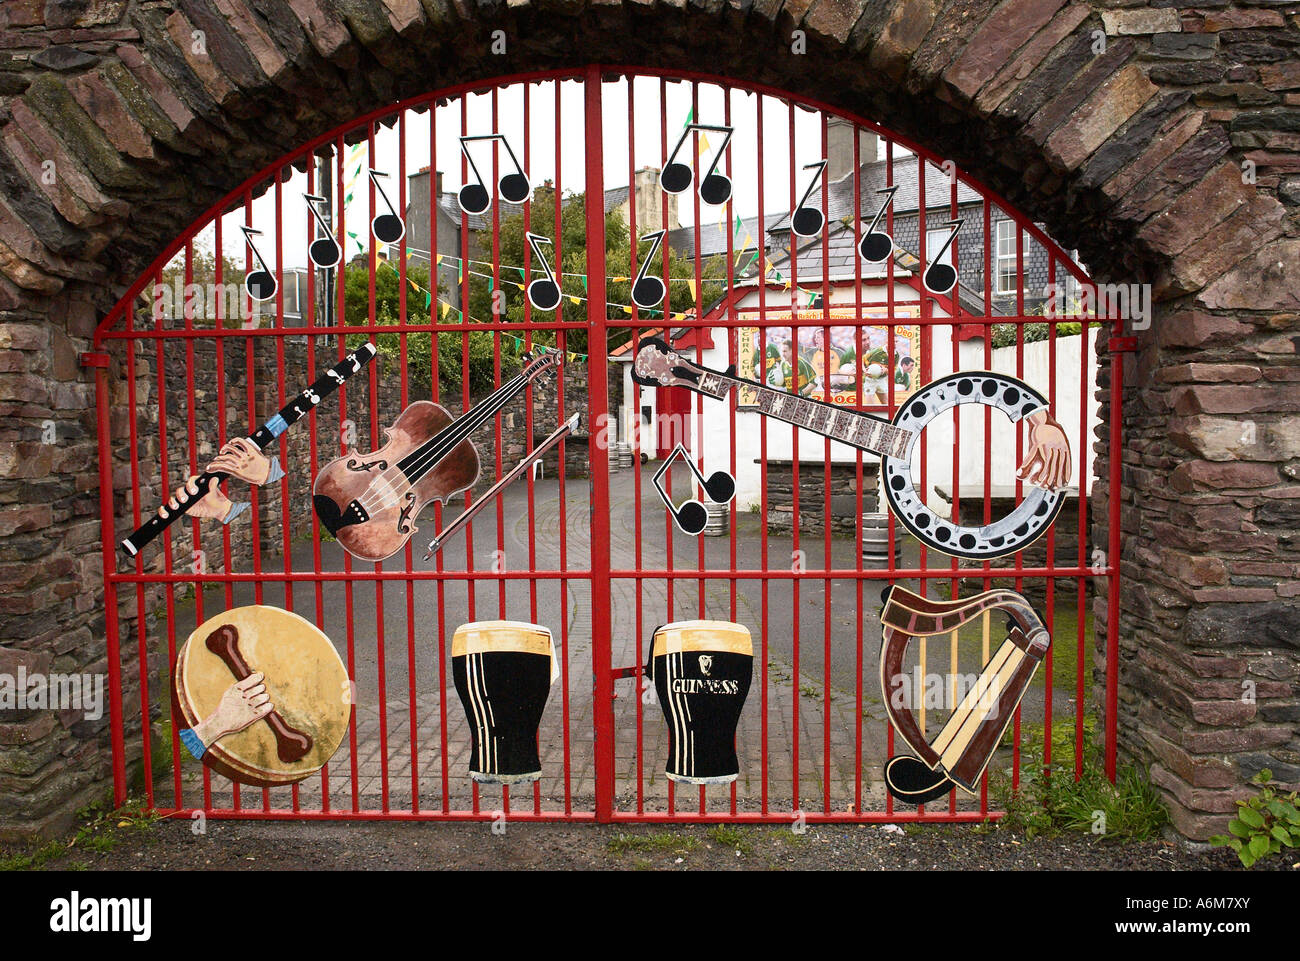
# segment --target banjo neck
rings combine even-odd
[[[896,427],[887,420],[874,415],[810,398],[806,398],[753,381],[691,365],[699,371],[698,382],[691,386],[700,393],[720,399],[734,388],[742,386],[756,391],[759,411],[766,415],[871,453],[900,458],[906,456],[914,432]]]

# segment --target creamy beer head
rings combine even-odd
[[[537,731],[554,677],[558,674],[552,635],[546,628],[530,623],[507,621],[486,621],[464,624],[455,631],[452,642],[453,681],[469,721],[472,735],[470,774],[475,781],[487,783],[512,783],[537,780],[542,775],[537,746]]]
[[[736,727],[751,683],[753,654],[751,635],[743,625],[722,621],[697,620],[670,623],[655,630],[647,672],[652,679],[669,728],[669,755],[665,773],[672,780],[695,784],[729,783],[737,778],[739,769],[735,745]]]

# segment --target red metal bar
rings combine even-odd
[[[595,423],[595,417],[608,412],[608,389],[602,360],[606,353],[605,242],[603,203],[596,198],[603,198],[602,105],[601,73],[598,65],[588,67],[584,81],[586,152],[586,233],[588,253],[588,353],[597,376],[588,376],[589,423]],[[611,655],[611,624],[608,604],[592,603],[592,662],[594,685],[596,820],[607,823],[613,819],[614,749],[613,685]],[[594,595],[595,585],[608,583],[611,569],[609,545],[610,519],[608,452],[605,445],[594,442],[590,442],[590,469],[592,474],[591,539],[591,581]]]

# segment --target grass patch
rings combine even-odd
[[[670,833],[638,835],[617,834],[606,842],[607,851],[614,854],[641,853],[676,854],[688,853],[699,846],[699,840],[689,835]]]
[[[1118,766],[1114,785],[1105,776],[1104,756],[1093,736],[1094,719],[1087,717],[1084,732],[1084,761],[1078,781],[1074,775],[1072,726],[1066,731],[1059,747],[1054,728],[1053,755],[1063,760],[1044,769],[1041,725],[1023,727],[1020,791],[1012,793],[1010,779],[1004,772],[990,773],[990,789],[1007,812],[1000,826],[1022,830],[1027,837],[1054,836],[1067,832],[1091,834],[1108,840],[1147,841],[1158,837],[1169,816],[1156,789],[1151,785],[1146,770],[1129,762]]]
[[[725,824],[717,824],[709,828],[706,832],[706,836],[719,845],[738,850],[744,855],[752,853],[753,845],[748,831],[742,828]]]

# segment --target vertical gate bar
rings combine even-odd
[[[760,728],[761,732],[761,815],[767,816],[769,809],[768,787],[769,783],[768,683],[769,667],[768,649],[769,591],[767,456],[767,421],[761,421],[759,432],[760,455],[759,459],[761,516],[760,530],[761,604],[760,642],[761,698]],[[756,95],[756,171],[758,207],[758,228],[765,231],[764,140],[763,106],[765,95],[760,93]],[[768,331],[766,299],[767,285],[761,282],[758,286],[759,302],[758,325],[757,335],[765,368]],[[732,225],[728,224],[727,233],[732,233]]]
[[[496,311],[496,299],[501,289],[500,266],[500,204],[492,205],[492,275],[490,279],[490,313],[493,323],[504,321],[505,315]],[[498,410],[493,417],[494,461],[494,483],[503,474],[501,448],[502,411]],[[493,341],[493,391],[501,388],[501,366],[500,357],[502,342],[501,332],[495,329],[492,333]],[[497,516],[496,535],[498,558],[502,557],[504,552],[503,527],[504,523],[503,498],[497,497],[494,504]],[[491,88],[492,131],[500,132],[499,99],[499,87],[495,85]],[[493,142],[492,183],[498,183],[500,154],[498,142]],[[499,618],[505,619],[505,580],[498,577],[499,595]],[[509,785],[501,784],[502,812],[509,817]],[[492,568],[499,569],[499,560]]]
[[[855,450],[855,576],[856,598],[855,646],[856,650],[854,736],[854,770],[853,811],[860,816],[862,812],[864,664],[864,592],[866,587],[862,552],[864,533],[862,519],[864,502],[864,459],[862,450]],[[853,143],[853,241],[854,315],[855,332],[854,365],[855,408],[865,408],[865,399],[862,362],[864,357],[862,263],[857,254],[862,232],[861,179],[862,162],[861,151],[861,127],[857,123],[852,124]],[[886,342],[893,343],[896,327],[886,326]],[[829,230],[829,207],[825,206],[827,226]]]
[[[734,496],[729,505],[729,543],[728,566],[733,575],[729,584],[729,620],[739,623],[737,597],[738,581],[734,575],[737,568],[737,502]],[[726,285],[724,293],[731,291],[734,281],[732,214],[733,206],[729,203],[723,220],[726,252]],[[736,429],[736,391],[730,391],[726,399],[730,442],[729,471],[733,479],[737,476]],[[726,329],[728,344],[727,364],[739,366],[738,330],[732,325]],[[732,128],[732,110],[733,88],[728,84],[724,89],[724,125]],[[766,282],[765,270],[767,261],[765,235],[760,226],[759,252],[763,262],[760,268],[760,285]],[[729,788],[730,813],[734,816],[737,812],[737,785],[734,779]],[[735,298],[727,297],[729,319],[733,324],[737,319]],[[726,175],[734,182],[732,157],[729,152],[726,158]]]
[[[991,204],[986,196],[982,201],[983,224],[984,313],[990,319],[993,315],[993,242]],[[986,455],[983,463],[984,515],[983,523],[987,527],[991,522],[992,464]],[[992,324],[984,324],[984,369],[992,370]],[[984,421],[984,444],[991,449],[992,439],[991,407],[982,404]],[[988,768],[981,774],[980,801],[980,813],[988,813]],[[989,655],[989,641],[988,618],[984,625],[981,664],[987,664]],[[991,589],[991,561],[985,560],[982,565],[985,572],[982,588],[985,592]]]
[[[245,350],[247,422],[251,425],[258,423],[256,398],[255,361],[254,357],[257,339],[247,333],[249,326],[246,322],[244,338]],[[250,489],[252,529],[252,551],[253,573],[261,574],[261,505],[256,486]],[[243,207],[246,226],[252,228],[252,190],[247,190],[244,196]],[[252,254],[249,244],[245,242],[245,278],[252,269]],[[255,603],[259,605],[263,603],[262,583],[259,577],[254,582]],[[263,811],[269,810],[269,788],[262,788]],[[253,307],[250,299],[250,311],[256,310],[260,322],[260,307]],[[235,796],[238,802],[238,784],[234,784]]]
[[[469,411],[471,405],[470,392],[470,374],[468,362],[470,351],[470,334],[468,329],[470,297],[469,290],[471,264],[470,259],[468,215],[462,212],[459,270],[460,300],[459,320],[462,327],[461,394],[461,414]],[[473,521],[465,526],[465,571],[474,571],[473,552]],[[464,585],[467,596],[468,621],[476,621],[476,590],[472,581],[467,580]],[[469,135],[468,124],[468,94],[461,97],[460,108],[460,126],[462,135]],[[480,808],[479,786],[477,781],[471,781],[471,810],[477,814]],[[462,148],[461,155],[461,184],[468,183],[468,158]],[[499,203],[494,184],[488,189],[492,205]],[[470,495],[466,492],[462,508],[468,507]]]
[[[823,584],[823,808],[826,813],[831,812],[831,732],[830,728],[831,700],[831,624],[832,580],[828,573]],[[828,403],[833,403],[830,380],[830,366],[831,342],[830,338],[831,292],[829,277],[829,234],[824,228],[822,232],[822,357],[823,399]],[[830,489],[831,485],[832,463],[831,441],[824,438],[823,495],[823,568],[829,572],[832,568]],[[821,155],[824,159],[828,154],[828,139],[827,116],[823,110],[819,115]],[[828,210],[828,177],[821,176],[822,210]]]
[[[791,578],[792,604],[792,672],[793,676],[792,699],[792,810],[799,810],[800,780],[799,755],[799,741],[801,697],[800,658],[800,578]],[[799,390],[799,339],[800,335],[798,303],[800,291],[797,272],[798,248],[792,236],[790,250],[791,288],[789,308],[793,368],[792,377],[793,392],[797,397]],[[799,429],[791,425],[792,499],[792,559],[800,555],[800,522]],[[789,195],[786,210],[792,212],[795,206],[796,180],[794,157],[794,146],[796,142],[795,106],[792,100],[787,106],[788,138],[788,174]]]
[[[644,672],[640,655],[640,634],[642,619],[643,582],[638,578],[635,583],[634,624],[633,628],[637,655],[634,659],[634,681],[636,814],[644,814],[644,774],[643,757],[644,717],[642,697]],[[630,276],[635,277],[638,270],[638,236],[636,191],[635,74],[627,76],[627,114],[629,196],[633,199],[629,204]],[[634,570],[642,570],[640,430],[636,430],[624,441],[630,443],[632,450],[633,490]],[[639,308],[632,302],[631,355],[635,359],[642,331]],[[634,425],[640,426],[640,385],[632,379]],[[665,233],[665,263],[668,257],[667,235]],[[667,231],[668,223],[665,218],[660,225]],[[667,313],[663,329],[667,330]]]
[[[157,368],[155,374],[158,403],[158,429],[160,460],[160,493],[164,500],[170,496],[169,455],[167,436],[167,402],[165,364],[165,338],[158,337],[156,341]],[[150,808],[155,806],[152,764],[151,698],[149,694],[149,673],[147,633],[141,629],[141,686],[143,761],[146,797]],[[164,587],[166,643],[170,658],[175,645],[175,585],[169,581]],[[162,533],[164,573],[170,575],[174,573],[171,529],[167,528]],[[164,331],[164,319],[161,312],[156,312],[154,325],[157,332]],[[155,276],[155,283],[161,285],[163,277],[161,271]],[[187,377],[190,381],[190,396],[192,397],[192,371],[187,371]],[[177,740],[179,732],[173,730],[172,739]],[[181,312],[185,311],[184,297]]]
[[[1116,777],[1119,647],[1118,639],[1121,536],[1121,513],[1120,490],[1122,481],[1121,464],[1123,380],[1124,376],[1124,353],[1110,350],[1112,368],[1110,374],[1110,433],[1108,503],[1108,546],[1107,557],[1108,571],[1105,730],[1106,777],[1114,784]],[[1111,337],[1123,336],[1124,322],[1108,305],[1107,315],[1115,314],[1110,325]]]
[[[950,329],[953,373],[961,369],[959,335],[962,312],[959,249],[959,241],[955,236],[949,248],[950,263],[956,272],[957,282],[949,296],[950,308],[949,313],[953,320]],[[953,409],[954,429],[952,455],[952,518],[954,524],[960,524],[961,411]],[[954,630],[950,639],[951,703],[952,710],[960,703],[958,687],[959,661],[959,630]],[[950,178],[949,221],[957,221],[957,178],[955,174]],[[950,599],[956,601],[959,597],[961,580],[954,576],[950,584]],[[955,816],[957,812],[958,791],[954,790],[949,793],[949,816]],[[951,571],[956,572],[959,566],[957,556],[951,557]],[[988,451],[988,439],[984,437],[986,460]]]
[[[417,703],[414,616],[414,580],[408,577],[405,583],[406,592],[408,731],[410,753],[411,801],[411,813],[419,813]],[[402,372],[400,380],[400,407],[404,411],[409,403],[409,343],[405,328],[408,321],[408,234],[404,231],[399,243],[398,265],[399,311],[399,365]],[[406,111],[405,107],[398,115],[398,207],[404,218],[407,205],[406,145]],[[408,574],[413,570],[413,546],[408,538],[404,553],[405,566]],[[432,211],[437,199],[434,194],[436,176],[431,169],[429,174],[430,206]],[[431,283],[430,290],[436,293],[436,284]],[[429,317],[433,316],[431,299]]]
[[[535,479],[531,468],[525,476],[528,538],[527,543],[529,576],[528,580],[530,620],[536,624],[538,617],[538,601],[536,569]],[[523,87],[523,125],[524,129],[523,158],[524,170],[531,170],[531,83],[524,82]],[[534,435],[533,401],[534,392],[530,381],[525,390],[525,432],[530,446]],[[534,344],[531,309],[526,293],[523,299],[524,323],[524,349],[531,353]],[[530,261],[531,245],[525,242],[521,278],[525,291],[530,279]],[[532,784],[534,814],[541,814],[541,778]],[[531,195],[523,206],[524,231],[531,231]],[[563,273],[558,281],[563,290]],[[540,729],[537,736],[540,749]]]
[[[892,368],[897,362],[895,328],[893,323],[896,319],[895,290],[895,258],[892,251],[886,262],[886,318],[888,322],[886,332],[887,364]],[[896,527],[893,513],[887,510],[887,571],[891,573],[895,570]],[[885,138],[885,184],[887,188],[893,186],[893,139]],[[893,756],[895,733],[892,724],[887,718],[884,722],[886,745],[886,758]],[[891,419],[894,414],[895,390],[892,378],[886,378],[887,414]],[[889,203],[886,210],[886,231],[890,237],[894,237],[894,217],[893,204]],[[893,796],[886,790],[885,796],[886,814],[893,814]],[[918,374],[918,382],[923,381],[923,372]],[[887,583],[891,587],[895,580],[891,577]]]
[[[592,653],[595,678],[595,747],[596,817],[599,822],[610,822],[613,813],[614,729],[609,599],[597,599],[595,584],[608,584],[610,565],[609,539],[610,533],[608,456],[605,444],[590,443],[592,483],[591,593],[592,599]],[[588,379],[589,417],[608,410],[608,387],[603,368],[606,344],[605,242],[603,204],[603,152],[601,71],[598,65],[588,66],[584,83],[586,162],[586,232],[588,252]]]
[[[1024,326],[1024,233],[1018,216],[1015,221],[1016,233],[1016,335],[1017,339],[1016,358],[1016,378],[1023,380],[1024,374],[1025,331]],[[1013,791],[1019,790],[1022,736],[1021,732],[1022,710],[1018,702],[1013,715],[1013,764],[1012,781]],[[1015,567],[1016,571],[1015,590],[1023,594],[1023,549],[1015,553]],[[1023,430],[1016,428],[1016,464],[1023,463]],[[1023,482],[1017,477],[1015,484],[1015,499],[1017,506],[1023,499]]]
[[[1088,381],[1090,344],[1089,337],[1089,322],[1085,313],[1080,310],[1080,405],[1078,454],[1079,460],[1078,541],[1077,566],[1081,571],[1089,559],[1087,552],[1088,532],[1087,523],[1088,485],[1092,474],[1087,468],[1088,422]],[[1085,634],[1088,579],[1080,575],[1076,578],[1077,610],[1076,645],[1074,778],[1077,783],[1082,778],[1084,738],[1086,645]]]
[[[335,311],[337,359],[341,361],[346,353],[346,246],[345,159],[345,136],[339,135],[335,149],[337,156],[335,201],[337,212],[338,241],[345,251],[339,266],[339,276],[336,285],[337,301]],[[348,678],[354,685],[356,680],[353,620],[353,588],[350,576],[344,578],[345,608],[345,628]],[[357,710],[353,702],[349,727],[349,757],[350,789],[353,814],[359,810],[358,762],[357,753]],[[347,384],[340,384],[338,389],[340,425],[339,438],[339,457],[346,453],[346,446],[343,442],[343,429],[347,416]],[[351,555],[343,550],[342,557],[345,574],[350,575],[352,571]]]
[[[389,809],[389,781],[387,735],[387,702],[384,610],[384,581],[375,579],[375,632],[377,695],[379,712],[381,808],[385,814]],[[377,302],[378,240],[367,223],[366,236],[368,252],[368,321],[372,328],[376,326]],[[370,440],[373,450],[380,446],[378,379],[377,362],[368,366],[368,397],[370,413]],[[366,153],[368,194],[368,213],[373,219],[377,200],[374,178],[369,175],[369,170],[375,169],[375,122],[367,123]],[[368,341],[378,350],[378,335],[372,330]],[[383,572],[383,561],[376,561],[373,568],[376,573]],[[404,367],[399,377],[404,381],[407,373]]]
[[[694,259],[695,287],[692,298],[695,321],[703,317],[701,287],[702,283],[700,226],[701,206],[699,189],[692,190],[694,221],[693,227],[696,255]],[[703,472],[703,396],[692,392],[685,415],[685,423],[689,428],[693,413],[696,421],[690,440],[696,452],[697,465]],[[705,602],[705,583],[702,576],[696,580],[698,615],[702,620],[706,617]],[[699,83],[692,80],[691,87],[692,116],[700,123],[701,117],[699,107]],[[701,575],[704,567],[704,547],[702,538],[696,537],[697,554],[696,569]],[[698,186],[701,182],[699,164],[699,150],[692,150],[693,183]],[[704,330],[696,328],[694,332],[696,364],[701,364],[703,359],[700,340]],[[701,816],[706,813],[706,787],[702,783],[698,789],[698,811]],[[688,484],[688,490],[696,492],[698,488],[693,478]]]
[[[441,810],[446,815],[450,810],[447,707],[446,651],[446,620],[445,609],[446,583],[442,576],[444,569],[444,554],[439,550],[434,557],[435,571],[440,575],[435,582],[436,591],[438,670],[439,741],[440,745]],[[438,231],[437,212],[441,204],[441,197],[438,189],[437,124],[438,103],[435,99],[429,105],[430,130],[429,134],[430,156],[429,178],[430,206],[429,220],[430,310],[430,324],[435,323],[435,316],[442,313],[437,300],[440,287],[440,256],[438,252]],[[436,404],[440,402],[440,341],[437,332],[430,333],[431,375],[431,401]],[[442,530],[443,506],[440,499],[434,503],[434,523],[437,530]]]
[[[1049,643],[1043,660],[1044,678],[1044,734],[1043,775],[1045,779],[1050,777],[1052,758],[1053,668],[1053,645]],[[1046,559],[1047,577],[1045,591],[1046,627],[1049,638],[1054,637],[1055,569],[1055,523],[1049,525],[1046,534]],[[1049,407],[1054,417],[1058,411],[1056,404],[1058,325],[1050,317],[1047,321],[1049,341],[1049,384],[1048,393]],[[1055,254],[1049,251],[1049,284],[1055,287],[1057,266]],[[1068,475],[1065,480],[1068,486]]]
[[[318,344],[315,332],[317,299],[316,286],[316,270],[310,265],[307,270],[307,304],[303,312],[306,323],[307,343],[306,358],[308,383],[315,381],[315,352]],[[321,577],[320,529],[318,515],[312,509],[309,522],[311,530],[316,626],[324,633],[323,581]],[[317,411],[314,406],[308,413],[308,427],[310,477],[314,479],[317,475],[318,459],[318,420]],[[311,154],[305,166],[306,186],[308,195],[316,194],[316,154]],[[319,771],[321,790],[321,811],[329,811],[328,760]],[[317,237],[315,222],[310,209],[304,211],[304,227],[309,243]]]
[[[200,474],[197,464],[195,397],[193,388],[194,352],[194,338],[186,337],[185,345],[187,377],[190,387],[187,399],[188,475]],[[168,697],[168,713],[173,734],[171,748],[173,771],[174,808],[182,808],[181,758],[177,719],[172,698]],[[195,516],[191,521],[191,558],[201,558],[202,542],[201,521]],[[193,267],[193,241],[185,245],[185,288],[188,293],[194,280]],[[203,582],[195,583],[195,625],[204,623],[204,597]],[[169,638],[169,678],[174,674],[176,661],[175,635]],[[193,311],[189,309],[188,295],[183,313],[185,330],[193,330]],[[200,571],[206,571],[206,559]]]
[[[282,409],[285,403],[285,342],[283,244],[283,184],[285,167],[280,167],[275,171],[274,192],[275,258],[276,289],[274,326],[277,364],[276,385],[276,410]],[[282,550],[282,569],[286,574],[292,572],[291,532],[289,509],[291,477],[287,470],[279,485]],[[282,465],[288,465],[288,438],[282,434],[279,439],[279,457]],[[286,578],[284,585],[286,611],[293,611],[293,583]],[[290,788],[291,807],[294,812],[299,810],[299,785],[296,781]],[[297,305],[301,311],[300,298]]]
[[[101,366],[95,368],[96,405],[102,557],[104,580],[106,643],[108,666],[110,733],[112,760],[114,806],[119,807],[124,803],[126,794],[125,753],[123,717],[119,609],[115,576],[116,565],[115,509],[112,462],[113,458],[109,401],[108,368]],[[102,348],[102,343],[97,336],[92,346],[96,351]],[[133,403],[129,409],[131,422],[136,417]],[[127,349],[133,351],[133,341],[126,340]]]
[[[562,439],[558,445],[557,474],[559,493],[559,537],[560,567],[559,595],[560,609],[565,614],[561,618],[561,644],[563,761],[565,814],[572,814],[571,747],[571,698],[570,683],[568,610],[567,503],[566,441]],[[560,147],[562,140],[562,82],[558,78],[554,84],[554,138],[555,186],[553,198],[553,219],[555,234],[554,256],[557,264],[563,263],[562,224],[562,153]],[[564,369],[563,363],[556,371],[557,423],[563,423],[566,415]],[[557,345],[563,361],[567,356],[567,331],[557,327]],[[563,321],[564,302],[562,297],[554,313],[557,325]],[[591,573],[593,599],[595,579]],[[593,632],[593,653],[596,646]],[[588,290],[588,298],[595,296]],[[589,261],[588,272],[593,270]],[[587,233],[588,244],[592,236]],[[585,137],[590,139],[590,130]]]
[[[673,399],[670,389],[656,390],[656,456],[665,443],[662,431],[667,428],[670,440],[677,441],[677,433],[673,421]],[[674,622],[674,568],[673,523],[670,515],[665,514],[664,521],[666,561],[665,597],[665,623]],[[660,77],[660,157],[668,158],[667,132],[667,81]],[[664,303],[664,341],[671,346],[671,289],[668,264],[665,260],[664,267],[665,298]],[[671,779],[667,780],[667,798],[669,815],[674,814],[676,807],[676,782]],[[670,500],[674,499],[672,474],[669,470],[663,481]],[[661,192],[664,224],[668,223],[668,196]],[[694,152],[694,138],[688,136]]]
[[[128,433],[130,450],[132,525],[133,529],[139,529],[141,522],[141,490],[139,457],[138,398],[136,371],[136,357],[138,344],[142,354],[144,348],[139,338],[132,336],[126,340],[127,353],[126,362],[128,389],[128,405],[130,413]],[[136,614],[135,631],[138,659],[146,631],[146,599],[144,582],[136,580]],[[125,324],[129,335],[135,333],[135,304],[125,306]],[[143,557],[138,552],[134,558],[137,578],[143,574]],[[147,670],[141,670],[142,679],[147,679]],[[154,280],[155,284],[160,281],[156,274]],[[147,718],[147,708],[142,716]]]
[[[917,292],[922,362],[927,377],[933,377],[932,299],[927,297],[923,279],[929,262],[927,239],[926,171],[924,156],[915,153],[917,184],[918,233],[917,254],[919,261],[912,284]],[[928,496],[928,453],[929,445],[928,441],[920,445],[920,487],[923,498]],[[921,637],[918,643],[918,653],[921,677],[928,675],[928,637]],[[920,544],[918,570],[928,571],[928,552],[925,544]],[[923,735],[927,733],[927,717],[925,703],[922,699],[919,727]],[[930,582],[928,578],[922,577],[919,584],[919,596],[928,597]],[[917,805],[917,814],[924,814],[924,805]]]
[[[225,351],[228,342],[227,338],[213,335],[216,366],[217,398],[217,451],[226,443],[226,424]],[[214,218],[214,282],[218,291],[224,290],[224,272],[223,217],[219,215]],[[224,573],[231,573],[231,535],[228,525],[221,524],[221,535]],[[205,810],[212,809],[211,788],[211,771],[207,765],[201,765],[203,804]],[[226,298],[223,294],[215,298],[214,331],[224,330]],[[228,580],[225,584],[225,606],[227,610],[233,608],[233,584]],[[218,487],[225,495],[228,490],[228,481],[222,480]]]

